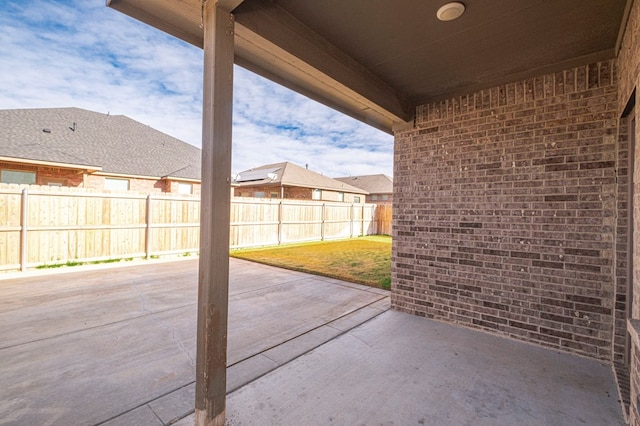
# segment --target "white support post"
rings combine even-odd
[[[231,143],[233,91],[234,23],[232,14],[220,8],[216,1],[208,0],[203,3],[204,49],[202,171],[198,311],[196,365],[195,426],[221,426],[225,424],[228,296],[229,270],[230,212]]]

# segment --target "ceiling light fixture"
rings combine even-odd
[[[464,13],[465,9],[465,4],[458,2],[451,2],[444,5],[439,8],[436,14],[438,19],[442,21],[451,21],[456,19],[460,17]]]

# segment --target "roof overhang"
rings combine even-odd
[[[283,10],[255,3],[249,11],[241,15],[235,14],[235,62],[240,66],[330,107],[389,133],[394,122],[412,121],[413,107],[396,91],[348,56],[321,38]],[[108,6],[177,37],[198,47],[203,47],[203,31],[201,27],[201,0],[107,0]],[[241,0],[237,0],[231,6],[239,4]]]
[[[331,0],[315,1],[285,0],[219,0],[217,4],[235,15],[235,62],[239,65],[366,123],[390,133],[413,119],[415,106],[505,83],[616,57],[632,0],[585,1],[581,0],[491,0],[464,0],[466,13],[456,21],[439,22],[435,12],[446,0],[397,0],[385,2]],[[109,6],[199,47],[203,45],[202,0],[106,0]]]
[[[195,183],[199,183],[202,181],[198,179],[169,176],[159,176],[139,175],[133,174],[119,173],[104,171],[97,171],[92,174],[97,176],[101,176],[117,178],[126,179],[136,179],[155,180],[160,181],[164,180],[181,181]]]
[[[292,188],[299,187],[311,189],[316,189],[328,191],[348,193],[353,194],[367,195],[370,193],[366,191],[358,188],[356,188],[351,186],[342,188],[343,187],[334,187],[323,185],[298,184],[297,184],[282,184],[282,187],[287,187]]]
[[[170,176],[164,176],[159,179],[160,180],[173,181],[179,182],[196,183],[201,183],[201,180],[197,179],[180,177],[172,176],[168,175]]]
[[[56,168],[72,169],[89,172],[90,173],[97,172],[102,170],[102,168],[98,166],[83,165],[79,164],[63,163],[47,161],[36,160],[21,158],[17,158],[0,156],[0,162],[4,162],[20,164],[25,164],[37,166],[55,167]]]

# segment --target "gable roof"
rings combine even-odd
[[[234,185],[241,186],[274,185],[302,187],[360,194],[367,194],[367,191],[361,189],[310,170],[289,162],[282,162],[273,164],[265,165],[244,171],[239,173],[234,180]]]
[[[200,180],[201,150],[189,144],[122,115],[110,115],[77,108],[52,108],[50,109],[26,109],[0,110],[0,157],[46,162],[78,165],[99,168],[102,172],[134,176],[169,177]]]
[[[391,194],[393,191],[393,179],[387,175],[381,174],[375,174],[373,175],[367,175],[343,177],[334,178],[337,180],[359,188],[368,192],[371,194]]]

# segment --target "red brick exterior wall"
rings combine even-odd
[[[280,198],[281,191],[281,187],[277,185],[256,185],[254,186],[238,186],[234,188],[234,195],[237,197],[255,197],[256,192],[264,192],[264,198],[272,198],[271,193],[279,194],[275,198]],[[312,200],[313,189],[301,187],[293,187],[285,186],[284,191],[284,198],[287,199]],[[322,190],[321,199],[323,201],[339,201],[339,193],[336,191]],[[365,202],[365,195],[354,194],[350,193],[344,193],[344,202],[350,203],[354,203],[354,197],[359,196],[361,204]]]
[[[617,89],[614,61],[606,61],[514,83],[418,108],[415,128],[395,133],[393,286],[392,305],[399,310],[493,332],[555,348],[605,360],[612,359],[615,285],[618,145],[617,134]]]
[[[393,194],[371,194],[366,196],[366,203],[383,204],[392,204],[393,200]],[[386,195],[386,199],[381,198]],[[377,199],[373,199],[375,195]]]
[[[165,181],[165,187],[164,191],[167,192],[177,194],[179,193],[179,183],[189,184],[193,185],[192,186],[192,195],[199,196],[201,195],[201,183],[190,182],[170,181]]]
[[[68,186],[77,187],[82,186],[83,179],[83,175],[82,171],[70,169],[51,167],[39,166],[24,164],[5,162],[0,162],[0,170],[11,170],[31,172],[36,172],[36,185],[49,185],[49,183],[60,183],[64,186]]]
[[[274,198],[280,198],[281,190],[280,186],[275,185],[269,186],[262,186],[259,185],[255,186],[238,186],[234,188],[234,192],[235,196],[240,197],[255,197],[256,192],[264,192],[264,198],[271,198],[271,193],[279,194]]]
[[[136,178],[129,178],[117,176],[113,176],[114,179],[124,179],[129,180],[129,190],[140,193],[161,194],[159,193],[167,192],[167,182],[164,180],[160,180]],[[97,190],[105,190],[105,179],[110,178],[108,176],[88,174],[85,177],[84,187]],[[175,191],[177,194],[177,185]]]
[[[638,249],[640,242],[640,130],[638,123],[638,87],[640,87],[640,2],[634,1],[618,58],[619,80],[618,103],[617,113],[620,118],[620,140],[626,140],[630,138],[627,125],[634,116],[636,121],[635,136],[635,152],[629,154],[635,158],[635,171],[633,171],[633,182],[629,179],[628,183],[634,186],[635,198],[633,203],[634,229],[633,244],[635,248],[633,262],[633,300],[629,301],[631,305],[632,317],[636,319],[640,318],[640,249]],[[630,425],[640,425],[640,414],[639,410],[640,398],[640,349],[637,345],[638,340],[634,338],[631,350],[630,366],[618,357],[614,360],[622,397],[630,416]],[[613,347],[616,348],[623,344],[626,333],[616,336]],[[618,264],[619,268],[626,271],[627,265],[626,259],[621,258]],[[616,315],[616,323],[622,324],[626,322],[626,315]],[[629,386],[625,381],[625,373],[630,374],[630,396],[625,394]],[[626,286],[626,279],[618,279],[618,290]],[[616,306],[625,307],[622,303],[627,297],[624,293],[625,298],[616,298]],[[627,106],[632,106],[635,101],[635,107],[633,111],[628,110]],[[619,240],[619,245],[626,244],[627,240]]]
[[[75,187],[81,187],[98,190],[104,190],[104,183],[107,176],[88,174],[81,170],[24,164],[8,162],[0,162],[0,170],[8,170],[36,172],[36,185],[46,186],[50,184],[62,184],[62,186]],[[156,194],[163,193],[178,193],[178,189],[179,181],[162,180],[138,178],[128,178],[129,182],[129,190],[136,192]],[[200,195],[200,183],[195,183],[187,182],[193,185],[193,191],[192,195]],[[114,177],[120,179],[128,179],[119,177]]]

